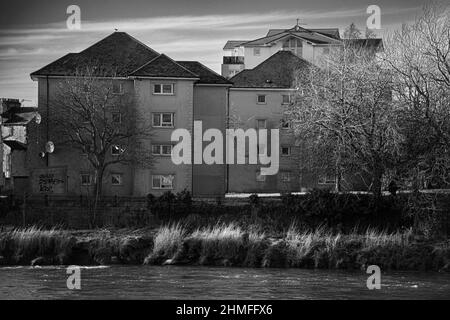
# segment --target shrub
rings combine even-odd
[[[253,194],[251,195],[250,195],[248,199],[251,206],[252,204],[253,206],[258,204],[259,202],[259,198],[257,194]]]
[[[175,197],[178,204],[184,205],[190,207],[192,204],[192,196],[190,192],[186,189],[184,189],[184,190],[176,194],[176,197]]]

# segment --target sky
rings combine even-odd
[[[69,52],[79,52],[113,32],[117,29],[128,33],[160,53],[164,53],[176,60],[197,60],[219,73],[223,54],[222,49],[227,40],[250,40],[264,36],[270,28],[292,28],[298,18],[305,28],[333,27],[342,30],[353,21],[363,31],[369,16],[366,12],[368,5],[378,5],[381,10],[381,29],[376,33],[380,36],[404,23],[412,22],[425,3],[424,0],[294,0],[176,0],[105,0],[101,1],[85,0],[15,0],[0,2],[0,97],[24,99],[24,105],[36,106],[37,98],[37,85],[28,75]],[[68,30],[66,22],[69,16],[67,9],[72,4],[79,5],[81,13],[81,30]]]

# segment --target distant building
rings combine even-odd
[[[227,42],[223,49],[224,53],[222,68],[222,75],[228,78],[230,78],[245,69],[252,69],[279,51],[283,50],[290,51],[297,56],[311,63],[318,64],[321,56],[325,54],[329,54],[330,48],[343,45],[337,28],[325,29],[306,29],[297,25],[289,29],[270,29],[264,37],[252,40],[231,40]]]
[[[28,177],[26,160],[27,140],[27,128],[30,123],[38,118],[37,108],[29,107],[22,107],[21,102],[17,99],[1,99],[2,110],[1,117],[2,126],[1,131],[2,147],[0,148],[2,155],[2,175],[7,183],[4,184],[4,188],[19,193],[28,189]]]

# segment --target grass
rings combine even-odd
[[[69,264],[74,262],[109,264],[114,260],[123,263],[139,264],[143,262],[150,264],[162,264],[171,258],[171,263],[228,266],[257,267],[345,268],[360,268],[374,263],[385,269],[418,270],[438,270],[446,266],[450,267],[450,241],[436,243],[412,241],[413,233],[411,229],[403,231],[391,232],[384,230],[369,229],[361,231],[355,229],[347,234],[333,232],[323,226],[312,230],[303,230],[292,224],[279,238],[271,238],[254,225],[244,226],[232,221],[231,223],[219,223],[209,226],[192,230],[180,223],[162,226],[154,233],[146,231],[140,236],[129,237],[130,233],[117,234],[99,230],[74,236],[71,232],[58,229],[47,230],[37,227],[0,232],[0,264],[28,264],[37,257],[45,257],[48,264]]]
[[[23,229],[16,229],[0,234],[0,252],[16,258],[18,260],[28,260],[39,256],[52,255],[56,255],[64,252],[70,245],[71,238],[66,231],[55,229],[46,230],[35,226]]]
[[[398,231],[394,233],[389,233],[385,231],[378,231],[374,229],[368,228],[362,238],[363,244],[365,248],[370,249],[375,247],[404,246],[408,246],[413,235],[412,229],[411,228],[403,232]]]
[[[173,255],[177,250],[182,243],[183,239],[185,238],[186,232],[185,227],[178,223],[171,225],[163,226],[159,228],[155,236],[154,241],[153,253],[156,254],[163,255],[168,257]]]
[[[367,252],[374,249],[385,251],[410,247],[412,234],[411,230],[390,233],[373,229],[368,229],[362,233],[355,230],[348,234],[334,233],[324,227],[320,227],[313,230],[300,230],[293,223],[280,239],[271,239],[253,225],[245,229],[234,222],[226,224],[222,223],[207,227],[199,228],[189,233],[186,227],[181,224],[160,227],[156,235],[153,254],[163,255],[167,259],[183,257],[193,263],[217,265],[271,266],[306,267],[339,267],[344,263],[350,265],[359,263],[356,260],[360,252]]]

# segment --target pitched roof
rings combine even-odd
[[[341,40],[339,30],[338,28],[320,28],[318,29],[308,29],[311,31],[320,33],[324,35],[326,35],[339,40],[340,38]]]
[[[339,29],[337,28],[320,28],[308,29],[302,28],[303,30],[307,30],[325,35],[336,39],[340,39]],[[270,29],[267,34],[266,36],[270,36],[293,29]]]
[[[201,78],[196,83],[209,84],[231,84],[231,82],[227,79],[218,74],[199,62],[195,61],[178,61],[176,62],[193,72]]]
[[[242,71],[230,79],[234,84],[234,87],[253,88],[291,88],[294,78],[294,71],[299,69],[306,68],[313,65],[295,55],[290,51],[279,51],[254,68],[245,70]]]
[[[134,76],[157,77],[169,77],[192,78],[198,78],[199,76],[178,63],[171,59],[164,54],[162,54],[140,67],[129,75]]]
[[[247,46],[262,46],[269,45],[273,42],[278,41],[284,38],[291,36],[304,39],[317,44],[341,44],[340,40],[331,37],[320,33],[304,29],[305,28],[300,28],[297,30],[286,30],[279,33],[274,33],[268,36],[263,37],[258,39],[247,42],[242,45]]]
[[[225,45],[223,48],[223,50],[230,50],[241,45],[241,44],[251,41],[249,40],[229,40]]]
[[[75,75],[82,71],[81,69],[91,65],[97,69],[99,74],[111,76],[126,76],[150,60],[158,56],[158,53],[126,33],[124,32],[115,32],[79,53],[70,53],[31,74],[32,77],[42,75],[56,76]]]
[[[117,76],[122,77],[131,76],[188,78],[197,79],[199,83],[222,84],[230,84],[230,82],[205,66],[195,61],[176,62],[166,55],[158,53],[126,33],[122,32],[115,32],[84,50],[79,53],[69,53],[37,71],[32,73],[30,77],[39,76],[62,76],[82,74],[82,69],[90,65],[95,66],[99,75],[104,76]]]

